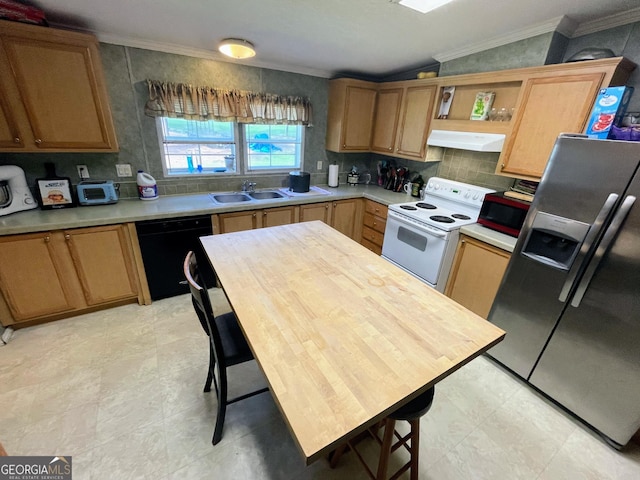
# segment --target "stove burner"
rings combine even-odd
[[[430,219],[437,222],[446,223],[453,223],[456,221],[451,218],[446,216],[438,215],[434,215],[430,217]]]
[[[418,202],[417,204],[416,202],[416,207],[422,208],[425,209],[434,209],[438,208],[434,205],[427,203],[422,202]]]
[[[463,214],[452,214],[451,217],[452,217],[459,220],[469,220],[472,218],[468,216]]]
[[[400,205],[400,208],[407,210],[417,210],[417,208],[411,205]]]

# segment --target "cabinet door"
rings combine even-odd
[[[389,154],[393,153],[395,146],[395,142],[397,131],[403,92],[403,88],[392,88],[388,89],[382,89],[378,91],[376,103],[376,110],[371,143],[371,151]]]
[[[241,212],[235,212],[220,214],[218,215],[219,227],[219,233],[227,233],[254,229],[258,228],[257,221],[257,215],[256,211],[245,211]]]
[[[63,245],[56,244],[56,239],[50,232],[34,234],[0,237],[0,289],[15,321],[23,321],[43,316],[74,310],[74,305],[71,285],[61,264],[61,254],[65,254]]]
[[[290,207],[272,208],[266,209],[262,211],[262,227],[268,227],[291,224],[295,222],[295,207]]]
[[[463,235],[459,241],[453,265],[446,289],[446,295],[483,318],[487,318],[510,258],[510,253],[485,243]]]
[[[356,221],[359,199],[347,199],[349,200],[344,200],[333,202],[332,215],[332,227],[353,239],[356,239]]]
[[[508,138],[499,161],[496,173],[527,178],[537,179],[541,177],[556,139],[560,133],[579,133],[583,132],[594,101],[604,78],[604,72],[536,78],[525,83],[520,111],[516,118],[512,133]]]
[[[405,157],[424,161],[426,156],[426,143],[428,135],[430,120],[433,108],[436,91],[436,85],[420,85],[422,86],[408,87],[406,90],[401,117],[401,122],[398,135],[398,139],[396,143],[396,153]]]
[[[22,134],[14,116],[6,100],[8,97],[0,83],[0,149],[17,148],[24,148],[24,135]]]
[[[347,86],[343,124],[341,137],[343,150],[368,151],[371,137],[376,94],[376,90],[363,87]]]
[[[90,37],[73,33],[66,35],[55,31],[51,34],[36,27],[28,26],[24,33],[19,31],[26,26],[2,28],[1,39],[11,73],[3,71],[2,76],[11,76],[17,88],[29,122],[33,145],[27,145],[32,149],[63,150],[92,150],[115,151],[117,147],[105,87],[103,83],[97,43]]]
[[[97,227],[64,231],[64,236],[72,258],[86,301],[89,306],[137,296],[137,283],[135,279],[133,255],[124,225]]]
[[[302,205],[300,207],[300,217],[299,221],[301,222],[318,220],[322,221],[327,224],[330,224],[330,203],[321,203]]]

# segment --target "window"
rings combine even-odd
[[[223,175],[298,170],[302,164],[304,127],[299,125],[286,125],[238,124],[234,122],[202,121],[162,117],[158,117],[157,121],[165,176],[214,175]]]
[[[302,154],[302,127],[295,125],[277,125],[245,124],[244,130],[247,171],[282,170],[300,169]]]

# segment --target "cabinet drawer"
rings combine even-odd
[[[382,251],[382,247],[379,245],[375,244],[368,240],[364,238],[362,238],[361,243],[365,247],[378,255],[381,255]]]
[[[364,216],[364,226],[368,227],[381,233],[385,233],[384,232],[386,225],[386,219],[381,217],[375,216],[367,212]]]
[[[362,239],[367,240],[377,245],[382,246],[383,242],[383,234],[370,228],[366,226],[364,228],[363,226]]]
[[[387,206],[381,204],[367,199],[365,202],[365,212],[384,218],[388,217],[387,216]]]

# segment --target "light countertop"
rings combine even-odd
[[[509,252],[513,252],[517,239],[517,238],[495,231],[477,223],[461,227],[460,233],[471,237],[489,244]]]
[[[173,218],[269,208],[281,206],[323,202],[354,198],[367,198],[386,205],[414,200],[409,195],[385,190],[376,185],[340,186],[336,188],[319,185],[330,194],[305,197],[292,197],[284,199],[265,200],[228,204],[216,204],[208,194],[199,194],[164,196],[152,201],[143,201],[136,199],[124,199],[113,205],[85,206],[56,210],[44,210],[36,209],[12,214],[0,217],[0,236],[6,235],[123,223],[157,219]]]
[[[255,356],[269,383],[270,390],[308,464],[326,455],[348,438],[383,418],[411,398],[420,394],[504,338],[502,330],[320,221],[312,221],[254,230],[202,237],[203,246]],[[415,316],[406,312],[421,312]]]

